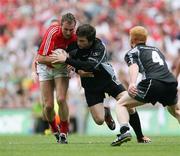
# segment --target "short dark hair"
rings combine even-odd
[[[76,20],[75,16],[71,13],[67,13],[63,15],[61,19],[61,26],[64,22],[68,21],[67,22],[71,24],[72,23],[74,22],[76,25]]]
[[[77,29],[76,34],[78,37],[86,37],[89,42],[94,41],[96,37],[96,31],[94,27],[89,24],[82,24],[84,25],[80,25]]]

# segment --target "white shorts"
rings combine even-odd
[[[42,64],[37,64],[37,73],[39,77],[39,81],[53,80],[53,79],[61,77],[69,77],[67,70],[67,65],[65,64],[61,64],[63,65],[59,68],[53,68],[46,66],[48,65]]]

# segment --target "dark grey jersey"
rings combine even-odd
[[[101,88],[102,87],[111,81],[116,81],[114,70],[111,65],[107,61],[107,53],[106,49],[104,45],[100,39],[95,39],[95,40],[92,46],[88,49],[80,49],[77,44],[77,42],[75,42],[69,45],[67,49],[67,53],[68,52],[70,57],[66,59],[66,63],[72,66],[78,70],[83,70],[87,72],[93,72],[94,76],[93,78],[91,77],[81,77],[82,86],[85,88],[92,89],[97,89],[97,87]]]
[[[158,48],[153,47],[144,45],[145,44],[138,44],[136,47],[127,52],[125,56],[125,60],[128,65],[129,66],[134,63],[136,63],[139,67],[139,72],[142,73],[145,78],[148,79],[148,78],[153,79],[159,80],[165,82],[176,82],[176,80],[175,78],[169,70],[166,63],[164,55],[162,54]]]

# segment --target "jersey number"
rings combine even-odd
[[[159,63],[159,65],[164,65],[164,63],[162,59],[156,51],[152,51],[152,59],[154,63]]]

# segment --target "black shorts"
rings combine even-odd
[[[153,105],[157,102],[159,102],[164,106],[169,105],[167,106],[173,105],[177,103],[177,84],[176,82],[172,83],[163,82],[158,80],[152,79],[145,79],[147,80],[143,80],[137,85],[138,92],[137,96],[134,98],[137,100],[144,103],[152,103]]]
[[[116,98],[118,94],[119,94],[124,91],[125,91],[124,85],[120,84],[115,83],[117,82],[111,81],[105,85],[100,89],[96,89],[96,87],[93,89],[89,90],[85,88],[84,87],[86,100],[87,101],[88,107],[95,105],[99,103],[103,103],[103,101],[105,97],[105,93],[109,94],[108,95],[113,97]]]

